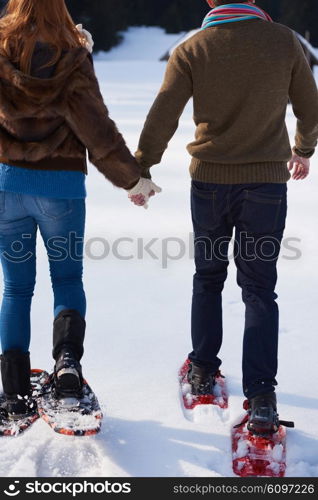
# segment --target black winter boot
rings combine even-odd
[[[216,374],[214,374],[207,370],[207,369],[194,364],[195,363],[190,363],[190,366],[187,377],[189,382],[191,386],[191,393],[194,395],[209,395],[213,394],[213,390],[215,385],[215,378]]]
[[[3,388],[5,399],[1,406],[1,412],[6,418],[13,419],[18,419],[24,416],[30,415],[36,412],[36,404],[32,397],[32,391],[30,381],[30,373],[31,369],[30,364],[30,354],[17,350],[10,350],[1,355],[1,372]]]
[[[55,392],[57,397],[80,397],[83,383],[82,369],[80,363],[84,351],[83,347],[86,323],[85,321],[76,310],[64,310],[54,319],[53,338],[53,356],[55,360],[54,377]]]
[[[266,436],[277,432],[280,424],[279,420],[279,416],[277,412],[277,401],[275,392],[258,395],[248,400],[249,404],[248,413],[249,417],[247,426],[249,431],[256,435]]]

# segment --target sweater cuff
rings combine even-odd
[[[141,177],[148,179],[151,179],[150,167],[148,168],[142,168]]]
[[[314,155],[315,151],[315,149],[310,150],[305,152],[305,151],[296,147],[294,147],[292,151],[298,156],[300,157],[309,159],[310,158]]]
[[[135,158],[141,169],[141,176],[142,178],[151,179],[150,169],[152,165],[150,165],[142,159],[138,150],[135,154]]]

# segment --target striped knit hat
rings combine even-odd
[[[210,7],[212,8],[216,7],[214,3],[215,0],[206,0]],[[233,0],[233,4],[234,2],[237,3],[253,3],[252,0],[246,1],[246,0],[241,2],[237,1],[239,2],[235,2],[235,0]]]

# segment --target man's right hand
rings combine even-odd
[[[293,154],[292,158],[290,161],[288,165],[288,169],[292,174],[292,178],[295,180],[302,180],[306,178],[309,174],[310,170],[310,159],[301,157],[294,153]]]

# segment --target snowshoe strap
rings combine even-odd
[[[288,428],[294,428],[295,426],[294,422],[290,421],[279,420],[279,425],[281,425]],[[242,421],[238,424],[233,427],[234,429],[239,428],[243,425],[245,425],[248,421],[248,414],[246,414]]]
[[[290,421],[279,420],[279,424],[285,427],[290,428],[294,428],[295,426],[294,422]]]
[[[294,428],[295,426],[294,422],[291,421],[279,420],[279,425],[281,425],[288,428]],[[248,422],[249,417],[248,413],[247,413],[243,419],[240,423],[234,426],[233,428],[238,428]],[[249,402],[246,398],[243,403],[243,409],[247,411],[248,412],[248,411],[250,407]]]
[[[235,429],[240,427],[248,422],[248,414],[246,414],[241,422],[233,427]]]
[[[51,373],[45,382],[42,386],[40,390],[38,395],[41,396],[47,395],[48,394],[52,392],[52,386],[54,382],[54,373]]]

